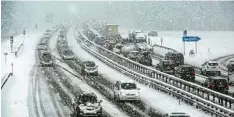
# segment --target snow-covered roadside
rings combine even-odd
[[[25,41],[23,40],[28,40],[29,38],[28,34],[27,36],[26,34],[25,36],[21,34],[22,35],[19,35],[15,37],[14,36],[13,50],[12,48],[13,52],[12,50],[13,53],[11,53],[10,39],[1,41],[1,78],[12,71],[11,69],[11,65],[15,58],[15,54],[14,52],[18,50],[19,46]],[[4,55],[4,53],[7,53],[7,56]],[[20,48],[23,49],[23,48],[24,47]]]
[[[230,50],[234,50],[234,45],[233,47],[234,39],[233,41],[234,33],[234,32],[202,32],[198,31],[196,32],[191,32],[190,36],[191,35],[196,36],[200,36],[201,38],[202,39],[198,42],[197,43],[198,51],[195,57],[189,57],[189,52],[190,50],[194,50],[195,52],[195,43],[190,43],[186,42],[185,45],[186,50],[185,53],[185,62],[193,65],[198,67],[206,61],[212,59],[222,56],[233,54],[234,52]],[[177,34],[179,34],[182,32],[171,32],[171,34],[170,36],[166,36],[164,37],[162,32],[163,42],[163,46],[171,48],[183,53],[183,47],[182,36]],[[160,44],[160,38],[162,37],[150,37],[153,44]],[[165,52],[164,48],[160,50],[163,52]]]
[[[75,77],[66,71],[64,71],[65,75],[69,76],[69,77],[71,80],[73,84],[71,85],[76,86],[77,86],[81,88],[83,91],[88,92],[92,92],[96,94],[99,100],[100,98],[103,101],[102,104],[103,109],[109,114],[114,117],[128,117],[125,113],[119,110],[117,106],[113,104],[109,101],[97,91],[91,87],[83,81],[82,81],[79,79]],[[50,41],[50,48],[52,51],[52,55],[57,57],[60,58],[60,57],[57,51],[56,46],[57,38],[52,38]],[[57,64],[76,74],[76,72],[72,71],[74,70],[70,68],[67,64],[63,63],[62,63],[59,61],[57,61]]]
[[[12,57],[13,58],[7,58],[9,63],[13,60],[14,68],[13,75],[7,82],[3,88],[1,94],[2,92],[2,100],[1,98],[2,107],[1,111],[2,111],[1,115],[5,117],[28,117],[28,108],[27,104],[28,88],[29,75],[32,68],[35,63],[35,52],[36,44],[37,44],[42,33],[38,31],[34,31],[36,32],[28,32],[28,33],[24,41],[24,48],[21,53],[21,55],[16,58]],[[10,49],[6,47],[8,46],[6,44],[3,48],[2,46],[2,52],[4,52],[4,49],[8,49],[9,50]],[[20,37],[14,37],[18,40],[22,40],[23,36],[18,36]],[[2,64],[1,67],[2,69],[8,66],[5,65],[7,64]]]
[[[138,85],[141,89],[141,100],[147,104],[148,105],[153,107],[157,110],[164,113],[176,112],[184,112],[188,113],[193,117],[208,117],[210,116],[199,110],[195,109],[195,107],[189,106],[185,103],[181,102],[180,106],[179,103],[180,102],[176,99],[161,92],[155,90],[143,85],[139,84]],[[102,74],[108,80],[114,84],[117,80],[121,80],[122,79],[126,80],[127,79],[132,79],[115,70],[103,63],[91,55],[89,54],[79,46],[77,46],[76,41],[74,38],[74,34],[68,34],[68,44],[73,47],[73,50],[78,57],[84,60],[90,60],[95,61],[95,62],[99,67],[98,69],[100,74]]]
[[[195,50],[195,43],[186,43],[185,45],[186,49],[185,62],[195,66],[200,67],[201,64],[208,60],[227,55],[232,54],[234,53],[234,52],[230,50],[234,50],[234,46],[233,45],[234,41],[233,39],[234,35],[234,31],[188,31],[188,35],[191,36],[197,36],[201,37],[201,40],[197,43],[198,51],[195,57],[189,57],[188,54],[191,49]],[[159,36],[157,37],[150,37],[152,44],[156,44],[160,45],[161,43],[161,36],[163,39],[162,45],[171,48],[183,53],[183,47],[182,36],[183,32],[181,31],[158,31]],[[119,27],[119,33],[120,33],[122,37],[126,38],[128,35],[128,28]],[[156,47],[154,48],[155,52],[164,56],[166,52],[164,49],[160,49]],[[143,31],[147,34],[148,34],[149,31]]]

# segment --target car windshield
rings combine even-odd
[[[65,54],[70,56],[74,54],[73,53],[72,50],[65,50],[64,53]]]
[[[122,45],[117,45],[116,47],[117,49],[121,49],[122,47]]]
[[[169,117],[189,117],[191,116],[183,115],[172,115]]]
[[[43,53],[43,56],[45,60],[51,60],[51,55],[48,53]]]
[[[131,90],[132,89],[136,89],[137,88],[135,83],[122,83],[121,86],[122,89]]]
[[[171,63],[168,61],[163,61],[162,64],[164,66],[170,66]]]
[[[182,70],[186,72],[194,72],[194,68],[192,67],[184,67]]]
[[[208,63],[209,66],[218,66],[218,63]]]
[[[86,102],[97,102],[97,98],[95,96],[89,95],[85,95],[81,96],[81,100],[80,98],[81,102],[83,102],[85,103]]]
[[[92,62],[88,61],[90,62],[85,62],[85,65],[88,67],[95,67],[95,63],[93,62]]]
[[[176,57],[180,58],[178,59],[183,59],[183,57],[184,59],[183,54],[179,53],[180,54],[176,54]]]
[[[132,51],[131,54],[134,56],[136,56],[140,53],[136,51]]]
[[[217,85],[227,85],[227,81],[224,79],[217,79],[213,81],[215,82],[214,83]]]

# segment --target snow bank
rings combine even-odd
[[[1,94],[2,92],[2,101],[1,99],[2,105],[2,113],[1,115],[5,117],[28,117],[27,97],[28,95],[28,86],[29,74],[32,67],[35,63],[35,49],[36,45],[39,40],[39,36],[42,35],[38,32],[30,32],[32,33],[28,33],[28,34],[24,41],[25,49],[24,53],[19,57],[17,58],[12,57],[15,55],[8,55],[8,61],[6,64],[2,64],[1,67],[2,69],[7,68],[8,68],[7,63],[9,63],[13,62],[14,64],[14,68],[13,75],[7,82],[3,88]],[[10,51],[9,50],[7,40],[6,43],[2,43],[2,53]],[[18,37],[14,37],[18,40],[23,40],[21,35]],[[6,71],[3,72],[7,72],[7,69]]]

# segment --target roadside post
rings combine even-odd
[[[5,57],[5,64],[7,61],[7,57],[8,53],[6,52],[4,53]]]
[[[12,51],[13,47],[14,37],[12,36],[10,36],[10,40],[11,50],[11,54],[13,50]]]
[[[35,25],[35,29],[37,30],[37,22]]]
[[[13,73],[13,61],[11,65],[12,69],[12,75]]]
[[[162,47],[163,38],[161,36],[160,43],[161,41],[161,45]]]
[[[26,31],[24,30],[23,29],[24,41],[25,39]]]

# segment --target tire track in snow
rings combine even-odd
[[[43,75],[42,74],[41,71],[38,67],[39,63],[40,65],[40,61],[39,57],[41,53],[36,50],[35,54],[36,60],[36,64],[38,65],[34,65],[29,75],[30,79],[29,78],[29,83],[31,83],[31,86],[30,84],[28,90],[29,94],[28,96],[29,116],[32,117],[46,117],[51,116],[47,113],[54,115],[53,116],[63,117],[60,112],[59,114],[58,108],[58,105],[55,104],[55,98],[51,98],[55,96],[50,93],[47,94],[50,95],[46,97],[45,94],[43,97],[42,93],[42,92],[45,93],[45,91],[42,86],[46,84],[42,84],[41,78],[45,78],[41,76]],[[44,108],[48,105],[50,106],[50,109],[47,109]],[[56,112],[52,112],[49,110],[52,109],[56,110]],[[44,103],[45,100],[51,104]],[[46,87],[47,89],[49,88],[47,87]],[[43,101],[42,99],[43,98]],[[50,103],[51,102],[53,103]]]

